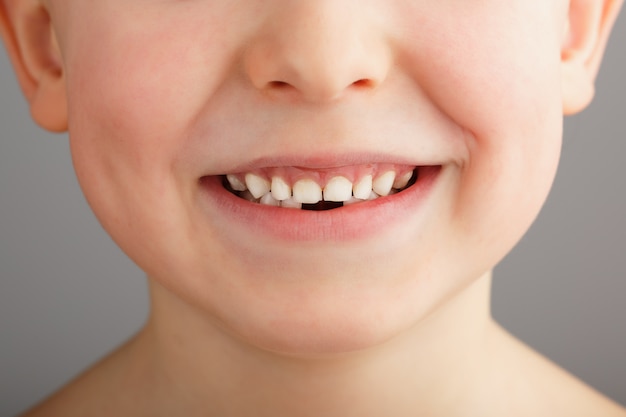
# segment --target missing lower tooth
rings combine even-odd
[[[320,202],[313,204],[303,204],[302,207],[303,210],[322,211],[329,210],[341,207],[343,206],[343,202],[320,201]]]

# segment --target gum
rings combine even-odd
[[[298,181],[302,179],[309,179],[314,181],[319,184],[322,188],[334,177],[341,176],[346,178],[353,183],[357,182],[367,175],[371,175],[375,179],[379,176],[391,171],[396,171],[396,178],[401,176],[416,169],[417,166],[393,164],[369,164],[354,166],[338,167],[320,170],[295,167],[271,167],[253,170],[248,172],[236,173],[234,174],[240,181],[245,182],[245,177],[248,173],[252,173],[266,179],[271,182],[272,177],[281,177],[288,185],[292,186]]]

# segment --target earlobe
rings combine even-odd
[[[561,51],[563,110],[566,115],[577,113],[587,107],[593,98],[595,90],[594,86],[596,77],[609,36],[611,30],[620,10],[623,0],[569,0],[568,18]]]
[[[29,0],[0,0],[0,31],[23,92],[30,106],[32,116],[36,123],[48,130],[58,132],[67,130],[67,105],[64,75],[59,50],[52,31],[49,15],[46,9],[39,1]]]

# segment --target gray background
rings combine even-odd
[[[145,321],[148,305],[144,275],[121,253],[100,228],[83,199],[73,175],[66,136],[46,134],[32,124],[6,57],[0,52],[0,416],[10,416],[42,398],[131,335]],[[553,191],[537,222],[514,251],[496,269],[493,308],[495,317],[521,339],[614,399],[626,405],[626,243],[626,210],[624,162],[626,158],[626,15],[622,13],[598,81],[596,101],[583,114],[566,120],[563,158]]]

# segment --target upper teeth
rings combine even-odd
[[[269,192],[270,192],[271,184],[266,179],[251,173],[247,173],[245,177],[245,183],[248,189],[252,195],[256,198],[260,198]]]
[[[239,180],[237,176],[233,174],[226,175],[232,189],[236,191],[244,191],[247,189],[246,184]]]
[[[273,197],[277,200],[282,201],[287,199],[291,197],[292,193],[291,187],[280,177],[277,176],[272,178],[271,187],[271,193]]]
[[[310,204],[314,204],[322,200],[322,190],[321,186],[314,181],[310,179],[303,179],[296,182],[293,187],[293,197],[295,201],[302,203]]]
[[[388,171],[374,180],[373,185],[373,191],[382,196],[387,196],[391,191],[396,175],[394,171]]]
[[[396,178],[393,184],[393,188],[396,189],[401,189],[407,186],[413,175],[413,171],[410,171],[401,176]]]
[[[358,199],[365,200],[369,198],[372,191],[373,183],[373,179],[372,175],[366,175],[353,185],[353,196]]]
[[[239,192],[240,197],[266,205],[299,208],[304,204],[315,204],[321,201],[343,202],[349,204],[360,201],[369,200],[389,195],[407,186],[413,175],[413,171],[406,172],[398,177],[393,169],[382,173],[375,178],[370,174],[365,175],[354,182],[343,176],[335,176],[330,178],[323,187],[313,179],[306,178],[297,180],[291,187],[284,178],[278,175],[274,176],[270,180],[254,173],[245,174],[243,182],[240,176],[234,174],[230,174],[225,177],[233,190]]]
[[[323,191],[323,196],[325,201],[342,202],[350,200],[352,196],[353,183],[346,178],[342,176],[338,176],[332,178],[326,185]]]

